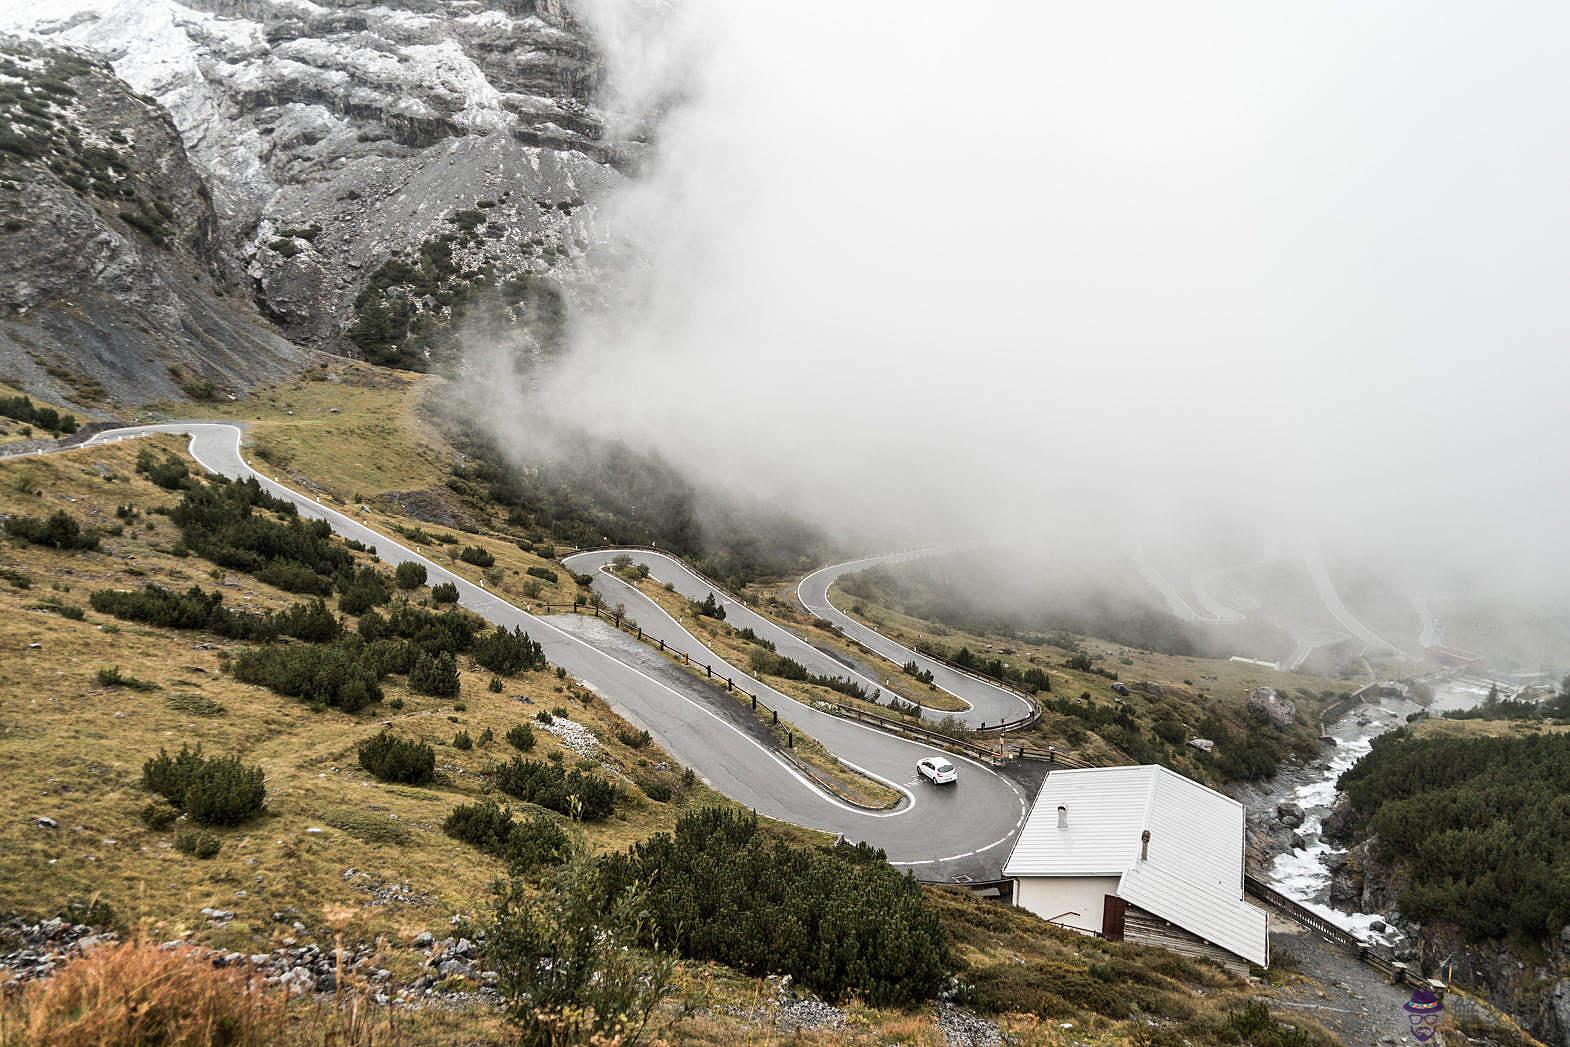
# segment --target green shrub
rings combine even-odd
[[[210,859],[218,854],[221,848],[219,839],[207,830],[193,829],[183,829],[176,834],[174,842],[177,849],[200,860]]]
[[[457,602],[459,598],[459,593],[456,585],[450,582],[443,582],[432,587],[431,598],[434,603],[441,604],[452,604]]]
[[[452,743],[453,747],[465,751],[472,750],[474,744],[471,737],[466,730],[460,730],[454,736]]]
[[[22,542],[65,550],[98,550],[100,543],[99,533],[92,529],[85,529],[72,517],[61,509],[43,519],[27,516],[11,516],[4,521],[3,528],[8,535]]]
[[[143,783],[146,788],[165,797],[172,806],[183,811],[194,821],[205,824],[235,825],[261,812],[265,804],[265,788],[261,768],[243,766],[237,757],[204,757],[200,747],[183,746],[178,754],[171,756],[164,750],[143,764]]]
[[[459,554],[459,559],[473,565],[483,567],[491,567],[495,562],[494,556],[484,548],[479,546],[470,545],[464,547]]]
[[[479,639],[474,646],[473,655],[478,664],[489,671],[503,675],[512,675],[524,671],[545,669],[546,661],[541,646],[520,629],[516,627],[510,632],[499,625],[494,631]]]
[[[524,875],[544,866],[561,864],[570,855],[570,841],[564,829],[549,817],[538,815],[528,821],[513,824],[503,855],[513,875]]]
[[[114,687],[123,687],[138,691],[151,691],[160,689],[158,684],[123,674],[117,666],[100,668],[95,676],[99,685]]]
[[[536,745],[536,739],[532,727],[526,723],[511,726],[506,735],[506,740],[513,746],[521,751],[529,751]]]
[[[621,743],[637,751],[645,748],[652,742],[652,737],[647,730],[633,730],[628,728],[618,727],[614,734]]]
[[[431,746],[422,741],[402,739],[384,730],[358,746],[358,759],[361,766],[380,781],[420,785],[430,782],[434,778],[435,754]]]
[[[205,592],[197,585],[181,594],[157,585],[149,585],[138,591],[100,590],[91,594],[89,600],[94,610],[125,620],[142,622],[167,628],[209,631],[228,638],[264,643],[280,636],[292,636],[311,642],[322,643],[337,639],[342,633],[342,625],[321,600],[298,603],[283,611],[259,613],[234,610],[224,606],[222,594]]]
[[[31,425],[52,433],[75,433],[78,427],[77,420],[71,414],[62,414],[51,408],[36,406],[26,395],[14,397],[0,396],[0,416],[8,417],[27,425]]]
[[[716,598],[714,593],[710,591],[703,602],[693,602],[692,607],[693,612],[699,616],[709,617],[718,620],[724,620],[726,616],[725,608]]]
[[[521,1043],[533,1047],[560,1044],[609,1042],[637,1044],[674,971],[671,958],[634,948],[644,933],[643,898],[631,888],[609,901],[601,894],[594,857],[580,848],[542,891],[531,890],[515,878],[498,885],[493,915],[486,927],[487,959],[499,976],[498,990],[509,1021],[517,1027]]]
[[[409,688],[416,693],[439,697],[454,697],[460,692],[460,680],[455,659],[450,652],[443,651],[433,656],[427,652],[421,651],[409,673]]]
[[[293,503],[270,494],[253,478],[242,481],[205,483],[188,490],[170,514],[187,548],[219,566],[254,574],[259,580],[295,592],[324,596],[332,591],[334,575],[354,568],[353,556],[342,543],[334,539],[330,526],[323,520],[301,520]],[[261,514],[259,509],[283,518],[277,519]]]
[[[140,814],[141,821],[149,828],[156,831],[161,831],[170,827],[179,817],[179,811],[167,804],[154,801],[150,801],[141,809]]]
[[[136,465],[136,471],[140,474],[144,475],[156,485],[168,490],[186,490],[190,484],[190,472],[184,461],[177,456],[165,454],[162,459],[158,458],[151,449],[145,448],[140,452]]]
[[[198,716],[209,717],[224,715],[228,712],[226,707],[219,702],[198,694],[181,693],[169,695],[166,700],[169,707],[176,711]]]
[[[395,570],[395,582],[400,589],[407,590],[414,590],[425,584],[427,577],[427,570],[424,565],[414,561],[407,561],[398,564]]]
[[[673,795],[671,787],[666,783],[658,779],[645,777],[636,779],[639,789],[650,799],[659,803],[668,803]]]
[[[1089,1010],[1113,1019],[1124,1019],[1131,1015],[1128,985],[1098,977],[1091,968],[1044,960],[1030,960],[1023,963],[994,964],[975,971],[970,975],[973,1007],[988,1013],[1025,1013],[1048,1019],[1070,1017],[1082,1010]]]
[[[358,616],[373,608],[387,604],[392,597],[392,590],[384,574],[371,567],[361,567],[354,570],[340,573],[334,581],[340,593],[339,607],[344,613]]]
[[[230,662],[230,672],[241,682],[265,686],[277,693],[353,713],[384,697],[376,673],[363,662],[364,649],[336,646],[289,645],[284,647],[251,648],[243,651]]]
[[[649,922],[640,935],[644,943],[691,959],[718,961],[755,976],[782,972],[831,999],[855,994],[871,1005],[909,1005],[935,997],[952,967],[946,934],[918,882],[886,865],[881,852],[871,849],[808,849],[766,839],[758,833],[756,818],[718,807],[679,817],[673,834],[661,833],[603,861],[603,897],[618,898],[643,886]]]
[[[483,852],[499,856],[504,853],[512,832],[513,818],[511,811],[486,798],[478,803],[459,805],[453,809],[443,823],[443,832],[448,836],[475,847]]]
[[[263,771],[258,767],[246,767],[235,757],[217,757],[205,761],[191,777],[184,798],[183,806],[188,816],[197,823],[212,825],[236,825],[261,812],[265,804],[265,789]]]
[[[614,785],[605,779],[576,770],[568,772],[556,763],[531,761],[516,757],[507,763],[498,766],[494,773],[496,787],[511,796],[587,822],[603,821],[614,812],[618,794]]]
[[[526,574],[535,578],[554,583],[558,580],[558,574],[551,569],[540,566],[530,566],[526,568]]]
[[[494,741],[494,732],[490,727],[486,727],[475,739],[475,745],[479,747],[485,747]]]
[[[491,693],[502,693],[504,689],[503,681],[498,677],[493,676],[488,683],[487,688]]]

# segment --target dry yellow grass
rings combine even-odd
[[[148,918],[159,937],[190,936],[251,952],[292,932],[271,913],[288,910],[313,930],[405,937],[480,905],[501,865],[446,838],[439,827],[451,807],[482,794],[487,765],[513,755],[504,733],[539,710],[562,707],[601,737],[603,762],[632,776],[668,758],[656,749],[631,750],[615,737],[625,723],[599,699],[546,671],[507,680],[502,694],[489,691],[490,674],[464,668],[459,703],[417,695],[389,680],[386,703],[357,715],[319,711],[224,675],[219,656],[233,645],[216,637],[115,621],[88,609],[80,622],[34,607],[49,599],[84,608],[93,589],[204,585],[238,607],[279,607],[299,599],[238,574],[217,572],[197,557],[173,557],[174,525],[147,510],[176,500],[134,473],[135,455],[147,441],[83,449],[43,459],[0,461],[0,512],[43,515],[62,507],[86,523],[110,526],[116,505],[135,505],[141,514],[98,552],[62,552],[0,539],[0,566],[32,579],[31,589],[0,580],[0,775],[8,783],[0,829],[0,909],[49,914],[73,899],[101,896],[126,919]],[[142,762],[163,747],[176,749],[188,742],[262,766],[267,776],[268,814],[241,827],[217,831],[223,847],[216,859],[198,862],[173,849],[170,833],[144,828],[137,814],[150,797],[139,785]],[[438,781],[430,788],[382,785],[359,768],[354,747],[387,722],[400,735],[425,739],[438,749]],[[658,805],[628,783],[626,803],[610,821],[589,830],[591,846],[618,848],[672,823],[683,806],[721,801],[699,784]],[[95,674],[108,665],[160,687],[146,692],[101,686]],[[409,885],[410,901],[374,905],[370,889],[389,882]],[[561,751],[568,765],[580,759],[541,729],[534,758]],[[198,913],[204,905],[234,910],[233,923],[209,928]],[[465,752],[451,744],[461,729],[477,740],[487,728],[495,740]],[[174,451],[182,441],[160,437],[151,443]],[[56,819],[57,830],[35,826],[38,815]]]

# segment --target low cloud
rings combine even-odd
[[[1570,75],[1560,53],[1570,10],[1544,3],[1494,13],[1471,5],[1402,3],[1335,9],[1249,5],[868,4],[822,9],[768,0],[655,5],[599,0],[587,9],[608,47],[608,80],[619,110],[659,112],[647,168],[601,208],[615,273],[579,310],[572,350],[532,385],[530,409],[595,420],[596,431],[655,448],[699,480],[769,500],[875,544],[974,538],[1008,540],[1022,557],[1120,560],[1139,547],[1174,562],[1237,563],[1308,540],[1432,587],[1464,574],[1503,587],[1562,585],[1569,436],[1561,416],[1570,388],[1570,316],[1559,303],[1570,262],[1570,138],[1562,105]]]

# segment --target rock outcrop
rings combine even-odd
[[[637,131],[612,141],[595,99],[601,69],[589,34],[560,0],[508,0],[489,5],[463,0],[396,0],[370,5],[341,0],[307,4],[291,0],[107,0],[68,20],[28,24],[37,39],[88,49],[109,59],[118,75],[167,110],[187,150],[209,183],[221,246],[243,270],[258,308],[297,344],[369,356],[368,345],[407,365],[430,347],[396,345],[354,329],[369,301],[419,323],[447,324],[454,316],[449,298],[468,282],[549,275],[555,288],[586,283],[588,248],[603,237],[592,204],[621,179],[616,166],[635,157]],[[418,266],[431,252],[455,246],[454,215],[483,208],[486,223],[457,230],[466,256],[446,284],[414,280],[409,303],[390,296],[377,270],[402,258]],[[519,322],[515,300],[503,302],[506,322]]]
[[[0,365],[6,378],[48,398],[107,414],[124,405],[162,399],[219,397],[296,368],[302,356],[259,317],[243,292],[243,275],[220,243],[219,224],[208,189],[162,108],[138,96],[101,61],[18,40],[0,40]]]

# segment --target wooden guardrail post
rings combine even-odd
[[[734,686],[733,679],[727,677],[726,681],[727,691],[734,691]]]

